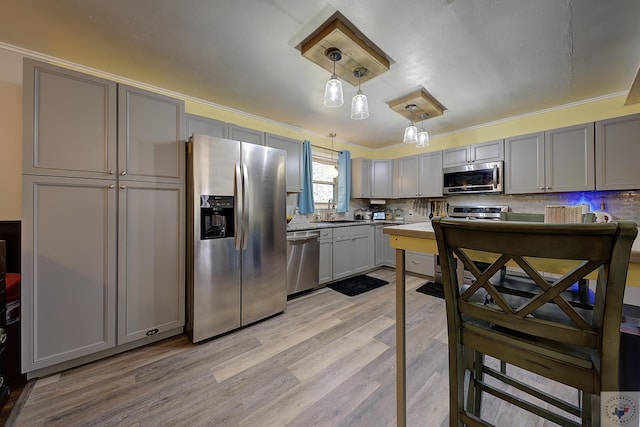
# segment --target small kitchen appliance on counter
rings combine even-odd
[[[385,220],[385,212],[383,211],[374,211],[372,215],[372,219],[375,220]]]

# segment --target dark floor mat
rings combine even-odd
[[[329,288],[348,296],[354,296],[380,287],[389,283],[387,281],[365,275],[360,275],[354,277],[348,278],[332,284],[328,285]]]
[[[445,298],[442,284],[437,283],[433,282],[427,282],[416,289],[416,291],[421,293],[443,299]]]

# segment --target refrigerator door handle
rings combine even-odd
[[[243,217],[242,232],[242,238],[243,240],[242,245],[242,249],[246,250],[248,246],[248,242],[247,229],[249,225],[249,209],[250,211],[249,203],[247,198],[248,188],[247,190],[248,176],[246,164],[242,164],[241,168],[243,176],[242,188],[243,206],[242,213]]]
[[[234,199],[236,200],[236,204],[234,226],[234,238],[235,248],[238,252],[241,248],[241,244],[242,236],[238,232],[240,228],[241,231],[240,223],[241,219],[241,213],[243,210],[243,202],[242,197],[237,197],[243,193],[242,188],[242,179],[240,162],[236,162],[235,168],[234,191]]]

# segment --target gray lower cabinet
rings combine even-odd
[[[116,250],[117,190],[113,181],[105,180],[51,177],[26,175],[23,179],[23,258],[21,302],[22,306],[22,371],[28,372],[114,347],[116,343]]]
[[[329,228],[320,229],[319,244],[319,284],[321,285],[333,281],[333,229]]]
[[[409,251],[405,251],[405,267],[406,271],[419,274],[434,277],[434,255]]]
[[[395,268],[396,264],[396,249],[390,246],[390,236],[386,234],[383,234],[384,262],[383,260],[385,266],[391,267]]]
[[[371,268],[373,264],[373,251],[374,247],[372,240],[373,231],[370,225],[364,225],[360,226],[338,227],[333,229],[333,279],[336,280],[350,276],[367,270]]]
[[[130,182],[117,184],[112,180],[102,180],[25,175],[23,179],[24,213],[22,312],[23,343],[22,356],[22,370],[28,373],[182,327],[184,323],[184,269],[185,197],[184,186],[170,183]]]
[[[185,266],[185,195],[184,186],[178,184],[160,183],[132,182],[119,185],[118,260],[118,326],[117,343],[123,344],[184,326],[185,316],[185,295],[184,288]]]
[[[390,246],[390,236],[383,232],[385,225],[381,224],[378,224],[374,226],[375,228],[375,265],[380,266],[395,267],[395,249]]]
[[[626,116],[595,122],[596,144],[596,190],[623,190],[640,188],[640,169],[637,164],[640,157],[640,114]]]

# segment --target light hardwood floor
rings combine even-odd
[[[395,271],[384,269],[370,275],[387,280],[390,284],[358,296],[349,297],[325,288],[291,301],[283,314],[216,339],[194,345],[183,335],[29,383],[7,424],[21,426],[302,426],[392,426],[396,425],[395,384]],[[448,426],[447,337],[444,301],[415,291],[426,279],[407,277],[407,386],[409,426]],[[552,425],[520,413],[510,406],[496,404],[486,398],[486,414],[499,426],[545,426]],[[577,395],[576,391],[552,384],[548,390],[557,395]]]

